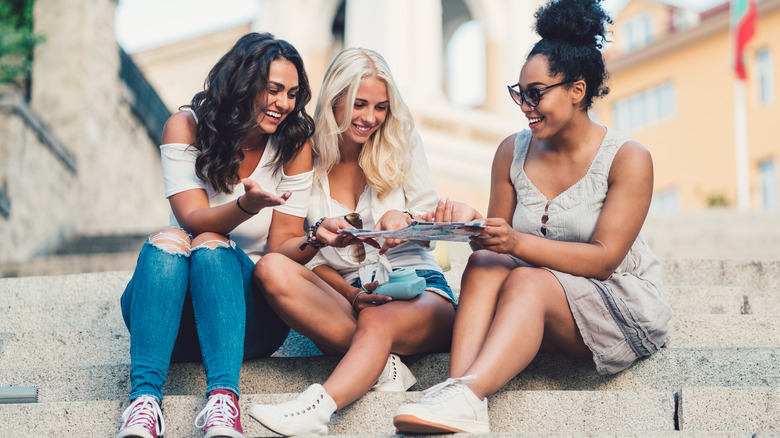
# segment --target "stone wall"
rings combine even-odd
[[[125,88],[119,77],[119,50],[114,35],[115,0],[37,0],[35,4],[35,30],[46,35],[46,42],[36,50],[31,105],[73,151],[79,161],[79,192],[75,214],[79,216],[78,232],[84,234],[98,234],[147,230],[166,225],[168,204],[164,199],[158,149],[130,110]]]
[[[77,177],[66,161],[60,159],[30,121],[31,112],[22,99],[21,93],[11,88],[2,88],[0,92],[0,176],[0,185],[8,200],[7,216],[0,217],[0,262],[26,259],[38,254],[50,251],[77,228],[77,221],[71,213],[77,205]]]
[[[164,197],[158,145],[150,139],[145,128],[131,110],[132,95],[119,77],[119,49],[114,36],[114,20],[115,0],[36,0],[35,5],[35,32],[45,35],[46,41],[36,48],[33,71],[30,107],[52,135],[58,139],[73,156],[77,164],[75,173],[70,173],[41,145],[23,119],[6,111],[0,117],[0,135],[3,141],[0,188],[10,197],[11,208],[8,217],[0,217],[0,261],[18,261],[45,254],[70,236],[151,232],[168,222],[168,204]]]

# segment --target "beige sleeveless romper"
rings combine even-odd
[[[652,355],[664,344],[668,330],[668,323],[673,313],[664,296],[660,262],[639,235],[620,265],[606,281],[576,276],[550,269],[563,286],[573,315],[586,345],[591,349],[598,373],[613,374],[625,369],[638,359]],[[549,202],[546,235],[541,234],[541,219],[548,201],[526,176],[523,168],[532,133],[526,129],[516,135],[514,155],[510,170],[510,177],[517,195],[517,203],[512,222],[513,228],[522,232],[560,241],[577,242],[589,242],[602,209],[608,188],[608,176],[614,156],[625,142],[631,140],[631,136],[609,129],[586,175],[571,187]]]

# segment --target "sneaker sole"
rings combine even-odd
[[[468,430],[424,420],[416,416],[407,414],[401,414],[394,417],[393,422],[397,433],[489,433],[489,426],[474,422],[461,422]]]
[[[244,435],[240,433],[236,430],[231,428],[225,427],[214,427],[206,434],[205,434],[204,438],[244,438]]]
[[[262,412],[259,412],[250,408],[247,412],[249,416],[258,422],[270,431],[283,436],[304,436],[327,435],[328,428],[326,426],[323,431],[317,432],[301,432],[301,431],[274,424],[274,422],[264,418]]]
[[[117,434],[115,438],[155,438],[150,434],[146,430],[135,427],[136,428],[129,428],[121,431]]]

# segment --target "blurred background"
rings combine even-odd
[[[55,0],[0,0],[0,277],[131,269],[144,237],[167,223],[168,205],[164,198],[158,146],[164,120],[199,91],[210,68],[245,32],[268,31],[292,43],[303,56],[315,97],[325,69],[336,52],[358,45],[380,51],[388,61],[425,144],[429,165],[441,195],[468,202],[486,213],[492,156],[502,138],[526,127],[525,117],[507,94],[506,85],[516,83],[525,56],[537,37],[532,26],[537,0]],[[629,133],[651,150],[655,165],[654,203],[642,234],[661,257],[780,258],[780,214],[778,208],[780,141],[774,132],[780,120],[777,91],[780,44],[780,0],[690,0],[607,0],[603,4],[614,20],[610,42],[604,48],[611,92],[594,104],[590,117],[603,124]],[[451,246],[457,257],[463,248]]]

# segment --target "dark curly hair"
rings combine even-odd
[[[601,0],[552,0],[535,12],[536,24],[535,28],[541,39],[532,48],[527,59],[535,55],[547,56],[549,75],[563,75],[563,81],[585,80],[586,86],[586,94],[581,106],[587,111],[592,105],[594,98],[600,97],[609,93],[609,88],[603,85],[608,76],[601,51],[607,35],[605,24],[612,24],[612,20],[600,5]]]
[[[296,49],[286,41],[277,39],[270,33],[249,33],[240,38],[237,42],[213,67],[204,83],[204,90],[196,94],[188,107],[193,109],[198,119],[195,145],[201,152],[196,161],[195,167],[197,176],[219,192],[230,193],[233,185],[239,184],[240,179],[238,175],[239,166],[244,157],[240,144],[253,127],[257,126],[257,118],[262,108],[254,108],[257,94],[267,92],[268,73],[271,62],[280,59],[288,60],[294,65],[298,73],[299,87],[294,109],[280,124],[272,137],[279,150],[270,163],[275,173],[298,153],[314,130],[313,118],[304,110],[311,97],[311,90],[302,59]]]

